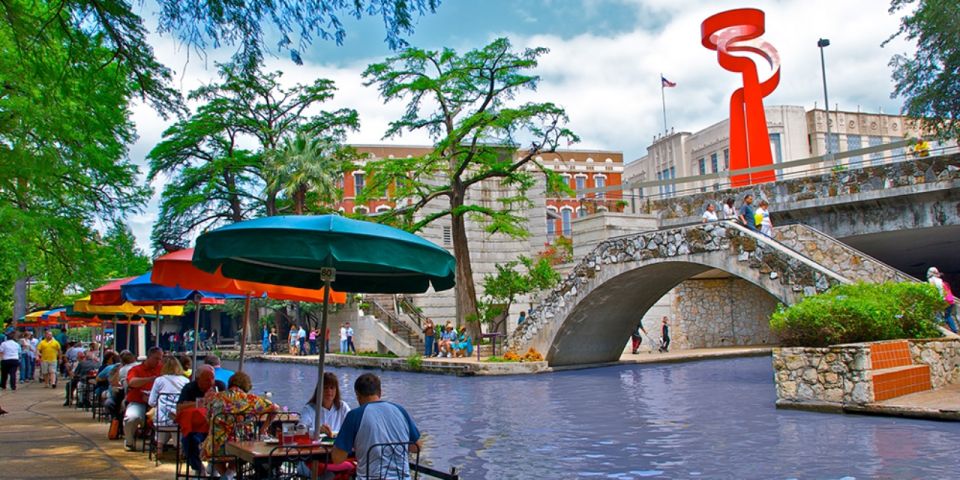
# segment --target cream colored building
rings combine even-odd
[[[806,111],[801,106],[770,106],[765,108],[770,143],[774,164],[824,155],[828,152],[825,145],[829,141],[831,153],[846,152],[885,144],[920,135],[915,122],[902,116],[859,112],[833,111],[829,113],[831,134],[827,137],[826,111],[818,109]],[[660,181],[728,172],[729,168],[729,120],[726,119],[696,132],[674,132],[656,137],[647,150],[647,155],[625,165],[625,183],[631,184],[656,180]],[[638,198],[671,196],[729,187],[729,182],[725,174],[717,178],[688,183],[666,184],[658,187],[634,188],[629,193]],[[890,151],[840,159],[843,165],[876,164],[902,158],[906,152],[901,148]],[[777,170],[778,178],[817,173],[834,165],[816,164]]]

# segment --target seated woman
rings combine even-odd
[[[338,431],[351,408],[342,400],[337,376],[331,372],[324,372],[324,385],[322,399],[322,424],[320,428],[320,432],[332,437]],[[304,407],[300,416],[300,424],[305,426],[310,434],[313,435],[315,425],[317,392],[315,388],[310,399]]]
[[[456,340],[456,333],[453,326],[450,322],[447,322],[445,328],[440,337],[440,357],[451,357],[453,352],[454,343]]]
[[[323,418],[320,432],[332,437],[339,431],[350,409],[347,403],[342,400],[337,376],[331,372],[325,372],[322,399],[322,409]],[[322,468],[318,465],[314,468],[319,470],[319,479],[330,479],[339,474],[345,474],[353,471],[354,467],[353,462],[347,461],[340,464],[326,464]],[[304,407],[300,417],[300,425],[304,425],[312,437],[316,416],[316,387],[310,399]],[[312,477],[306,466],[302,464],[300,474],[308,478]]]
[[[161,371],[161,376],[155,380],[148,397],[148,406],[157,409],[154,419],[154,425],[174,425],[176,418],[176,402],[184,386],[188,383],[188,379],[184,376],[180,361],[172,356],[166,356],[163,361]],[[162,450],[170,440],[172,434],[168,432],[160,432],[158,436],[158,449]],[[165,395],[163,402],[159,401],[161,394]]]
[[[225,446],[228,440],[244,436],[253,429],[253,425],[244,424],[242,415],[271,414],[277,412],[277,406],[269,400],[250,393],[252,383],[249,375],[242,371],[236,373],[229,379],[227,391],[214,393],[207,403],[210,432],[201,446],[201,458],[206,461],[213,461],[225,455]],[[227,461],[217,461],[213,466],[221,476],[230,479],[236,475],[236,466]],[[262,422],[269,425],[272,414]]]
[[[110,391],[110,375],[113,370],[119,366],[119,355],[112,351],[107,351],[104,356],[104,360],[96,377],[94,396],[104,401],[106,397],[106,393]]]
[[[473,351],[472,339],[467,335],[465,327],[459,334],[455,342],[455,356],[460,357],[468,357],[472,355]]]

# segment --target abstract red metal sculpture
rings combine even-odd
[[[730,101],[730,162],[729,167],[730,171],[773,164],[773,160],[762,99],[774,91],[780,81],[780,62],[778,53],[772,45],[758,38],[764,33],[764,12],[757,9],[736,9],[719,13],[708,18],[701,25],[703,47],[717,51],[719,64],[728,71],[741,73],[744,86],[734,91]],[[773,181],[777,178],[774,169],[760,172],[731,175],[731,185],[735,187]],[[756,65],[751,57],[735,56],[737,52],[759,56],[769,64],[772,74],[761,83]]]

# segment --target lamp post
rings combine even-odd
[[[829,141],[830,141],[831,129],[829,115],[829,104],[825,68],[824,48],[830,45],[830,41],[828,39],[820,38],[817,43],[820,50],[821,59],[822,75],[823,87],[825,103],[826,125],[827,131],[825,139],[825,145],[827,156],[833,155],[832,153]]]

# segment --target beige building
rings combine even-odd
[[[908,136],[920,136],[915,122],[902,116],[859,112],[833,111],[829,113],[831,134],[827,136],[826,111],[817,109],[806,111],[801,106],[770,106],[765,108],[770,144],[774,162],[779,163],[826,155],[828,143],[832,154],[878,146],[900,140]],[[696,132],[673,132],[655,137],[645,156],[625,165],[625,184],[653,181],[662,181],[727,172],[729,168],[729,120],[724,120]],[[728,187],[729,181],[725,175],[697,182],[668,184],[655,187],[635,188],[628,192],[637,198],[671,196]],[[902,149],[840,159],[841,164],[880,163],[902,157],[906,153]],[[776,170],[778,177],[789,177],[817,172],[834,165],[818,164]]]

